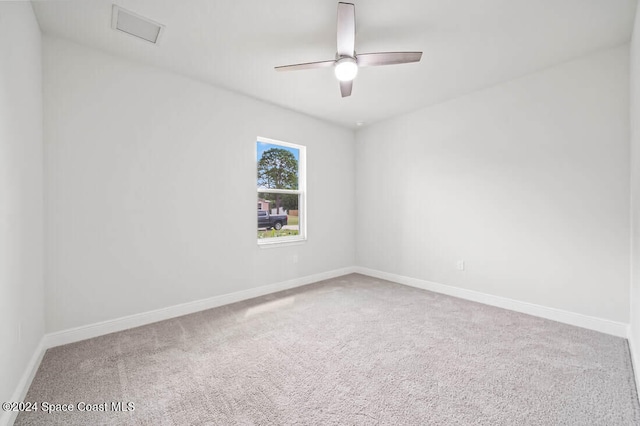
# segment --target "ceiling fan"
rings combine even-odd
[[[341,97],[351,96],[353,81],[357,74],[359,67],[374,66],[419,62],[423,52],[385,52],[356,54],[355,49],[355,4],[339,2],[337,14],[337,51],[335,60],[331,60],[274,67],[276,71],[287,71],[334,67],[335,74],[340,83]]]

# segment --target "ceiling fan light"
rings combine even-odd
[[[336,63],[334,70],[337,79],[344,82],[348,81],[352,81],[356,76],[358,72],[358,67],[355,59],[349,57],[340,58]]]

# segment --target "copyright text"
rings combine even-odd
[[[67,403],[35,402],[2,402],[2,411],[27,412],[33,412],[42,411],[50,414],[57,412],[71,412],[75,411],[82,412],[123,412],[135,410],[135,403],[128,401],[112,401],[108,402],[92,403],[87,402]]]

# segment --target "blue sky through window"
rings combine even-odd
[[[297,161],[299,161],[299,149],[287,147],[285,146],[267,143],[258,141],[257,144],[257,161],[259,161],[263,153],[268,150],[272,148],[278,148],[286,150],[292,153]]]

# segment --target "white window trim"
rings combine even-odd
[[[254,158],[256,162],[256,174],[257,172],[257,142],[282,146],[299,150],[298,169],[298,190],[271,189],[257,188],[257,193],[268,193],[299,194],[299,203],[298,207],[299,215],[299,235],[295,236],[271,238],[257,239],[258,246],[290,245],[293,243],[299,243],[307,241],[307,207],[306,198],[307,194],[306,187],[306,147],[301,145],[295,144],[273,139],[258,136],[254,144]]]

